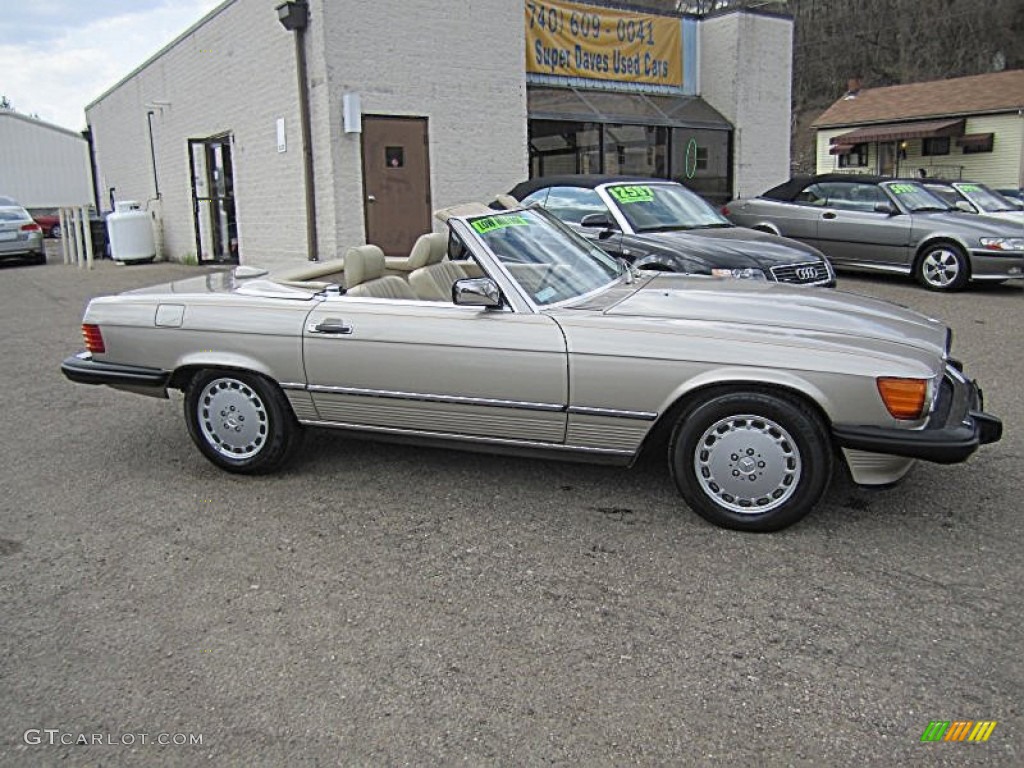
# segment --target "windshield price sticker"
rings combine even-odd
[[[959,186],[960,190],[967,192],[979,192],[980,188],[976,185],[972,184],[963,184]]]
[[[887,188],[896,195],[908,194],[916,191],[916,186],[909,184],[892,184]]]
[[[648,186],[643,186],[630,185],[626,186],[617,186],[608,188],[611,195],[621,204],[627,204],[639,202],[652,202],[654,198],[653,190]]]
[[[471,221],[471,225],[476,232],[480,234],[485,234],[497,230],[513,226],[529,226],[530,222],[525,216],[511,214],[513,215],[497,215]]]

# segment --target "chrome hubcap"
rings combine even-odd
[[[796,491],[802,470],[800,453],[790,434],[778,424],[769,419],[753,415],[738,415],[721,419],[706,430],[697,445],[694,457],[694,466],[699,483],[706,494],[722,506],[734,512],[745,514],[760,514],[784,504]]]
[[[925,256],[922,266],[923,276],[929,284],[939,287],[946,287],[956,279],[960,271],[959,264],[956,254],[947,249],[937,249]]]
[[[229,378],[219,378],[208,383],[201,394],[198,404],[198,420],[203,434],[209,444],[220,454],[229,458],[242,459],[251,457],[260,451],[266,440],[268,418],[265,405],[255,391],[240,381]]]

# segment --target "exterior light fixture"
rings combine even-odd
[[[305,29],[308,23],[308,6],[305,0],[290,0],[276,7],[279,20],[286,30],[291,31],[301,30]]]

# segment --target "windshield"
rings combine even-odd
[[[981,184],[959,184],[955,187],[962,192],[970,201],[986,212],[1003,212],[1019,210],[1006,198]]]
[[[576,298],[609,285],[625,273],[623,265],[601,250],[573,232],[550,215],[539,209],[529,209],[506,214],[498,214],[470,219],[470,226],[537,305],[543,306]]]
[[[695,193],[678,184],[618,184],[605,187],[620,212],[635,232],[651,232],[685,230],[721,227],[731,227],[732,224]]]
[[[954,208],[919,184],[911,182],[899,182],[882,184],[905,208],[911,212],[946,211],[953,210]]]

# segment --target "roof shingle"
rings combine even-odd
[[[861,90],[854,98],[843,97],[826,110],[812,125],[817,128],[823,128],[923,118],[1011,111],[1024,108],[1024,69],[937,81],[933,81]]]

